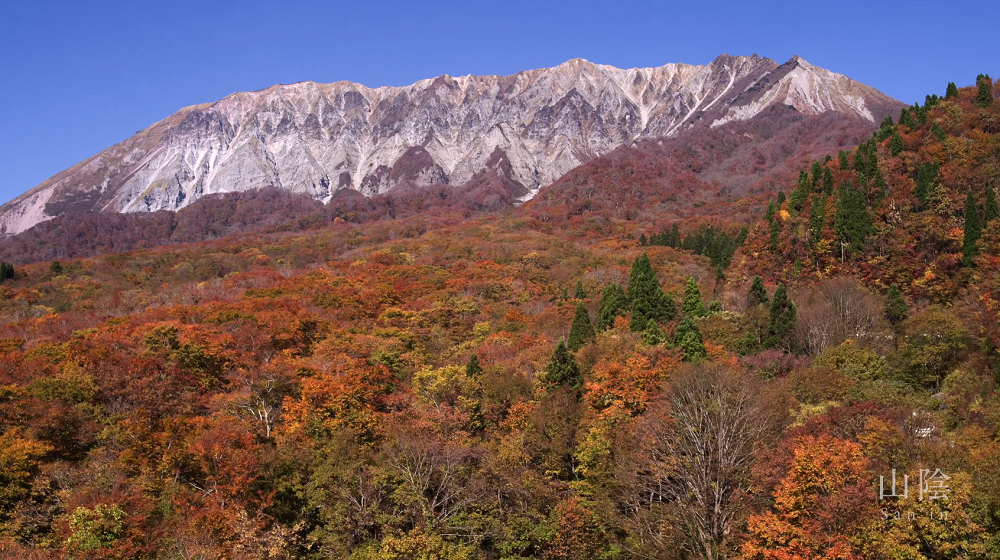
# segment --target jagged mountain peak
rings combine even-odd
[[[187,107],[52,178],[0,208],[0,229],[14,234],[61,213],[80,211],[137,212],[182,208],[206,194],[244,191],[274,186],[328,200],[340,189],[353,189],[370,196],[404,186],[463,184],[501,156],[506,162],[504,175],[525,200],[579,164],[641,139],[677,136],[689,129],[751,119],[773,104],[786,104],[806,114],[834,111],[873,122],[903,105],[869,87],[810,64],[796,56],[781,65],[766,57],[721,55],[705,66],[673,63],[658,67],[622,69],[575,58],[554,67],[530,70],[507,76],[436,76],[405,86],[369,87],[351,82],[320,83],[307,81],[232,94],[216,102]]]

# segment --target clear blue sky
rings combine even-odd
[[[0,14],[0,200],[7,201],[60,171],[188,105],[214,101],[236,91],[261,89],[280,82],[350,80],[370,86],[401,85],[441,74],[504,74],[554,65],[575,57],[622,67],[658,66],[671,62],[705,64],[721,53],[764,56],[783,62],[796,53],[812,63],[857,79],[907,103],[922,99],[926,93],[943,93],[948,80],[969,86],[981,71],[1000,76],[1000,2],[981,0],[952,2],[853,0],[825,2],[668,1],[556,2],[513,0],[497,2],[455,1],[364,2],[159,0],[121,2],[4,1]]]

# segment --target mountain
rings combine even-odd
[[[524,201],[580,164],[641,139],[679,136],[696,128],[711,128],[751,119],[770,106],[787,105],[804,114],[837,113],[861,118],[872,124],[903,105],[869,87],[795,57],[781,65],[767,58],[722,55],[707,65],[670,64],[656,68],[625,70],[575,59],[549,69],[530,70],[511,76],[442,76],[403,87],[370,88],[349,82],[281,84],[261,91],[234,94],[214,103],[187,107],[114,146],[62,172],[0,208],[0,230],[15,234],[57,215],[81,211],[138,212],[181,209],[207,194],[253,190],[273,186],[328,202],[338,190],[352,189],[369,196],[404,187],[466,183],[484,171],[502,175],[516,196]]]

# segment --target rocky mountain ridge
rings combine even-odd
[[[678,136],[695,127],[717,127],[755,117],[766,108],[781,103],[808,115],[833,111],[875,123],[903,105],[869,87],[795,57],[781,65],[767,58],[722,55],[707,65],[668,64],[663,67],[625,70],[575,59],[552,68],[527,71],[510,76],[442,76],[403,87],[370,88],[349,82],[281,84],[261,91],[234,94],[214,103],[187,107],[118,144],[62,172],[0,208],[0,229],[11,235],[62,213],[83,211],[136,212],[180,209],[207,194],[245,191],[275,186],[328,202],[339,190],[352,189],[369,196],[399,188],[443,184],[461,185],[484,171],[504,176],[523,201],[580,164],[641,139]]]

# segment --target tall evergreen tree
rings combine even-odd
[[[615,317],[625,315],[629,307],[626,295],[622,288],[616,284],[611,284],[602,291],[598,315],[597,330],[602,331],[612,327],[613,326]]]
[[[826,197],[822,194],[813,196],[809,226],[810,241],[815,244],[821,240],[825,221],[825,213]]]
[[[982,224],[980,220],[977,203],[971,189],[967,193],[967,198],[965,208],[965,220],[963,246],[963,264],[968,267],[973,265],[973,259],[979,254],[978,242],[982,235]]]
[[[783,191],[779,191],[777,197],[777,205],[779,209],[784,202],[785,202],[786,198],[786,197]]]
[[[839,239],[844,246],[849,246],[852,253],[858,251],[863,247],[865,239],[870,233],[871,225],[866,208],[865,196],[848,182],[841,185],[838,196],[834,221],[834,227]]]
[[[627,294],[632,313],[630,328],[634,333],[644,330],[649,320],[666,321],[672,320],[676,314],[676,308],[672,300],[663,293],[647,255],[644,253],[634,261],[628,283]]]
[[[770,310],[770,317],[768,329],[768,338],[764,346],[774,348],[786,345],[794,329],[796,321],[796,308],[793,302],[788,298],[784,285],[779,285],[775,292]]]
[[[754,276],[747,297],[747,307],[752,308],[760,305],[769,306],[769,300],[767,292],[762,280],[759,276]]]
[[[894,130],[892,134],[892,138],[890,142],[890,150],[893,156],[898,156],[904,149],[904,145],[901,137],[898,130]]]
[[[958,98],[958,88],[954,82],[949,82],[946,91],[945,99]]]
[[[577,304],[574,320],[571,327],[568,340],[568,349],[574,352],[586,344],[592,341],[596,338],[596,334],[588,313],[582,302]]]
[[[834,184],[834,180],[833,175],[829,167],[824,167],[823,180],[823,193],[829,196],[833,192]]]
[[[838,154],[838,158],[840,166],[840,170],[844,170],[845,171],[849,169],[848,151],[844,150],[840,150]]]
[[[656,321],[651,319],[648,323],[646,328],[642,334],[642,339],[645,344],[651,346],[662,344],[666,339],[666,335]]]
[[[682,243],[681,236],[679,229],[676,223],[672,225],[669,235],[667,245],[671,247],[676,248],[680,247]]]
[[[996,218],[1000,217],[1000,211],[998,207],[993,188],[991,187],[987,187],[986,198],[984,209],[983,223],[984,227],[989,224],[989,222]]]
[[[698,284],[693,277],[689,277],[685,284],[685,294],[682,309],[685,316],[692,317],[703,317],[707,314]]]
[[[587,298],[588,296],[586,292],[583,287],[582,282],[578,280],[577,285],[576,283],[574,298],[581,300]]]
[[[781,227],[780,220],[775,220],[771,222],[769,241],[769,247],[771,251],[777,251],[779,247],[779,243]]]
[[[817,161],[813,163],[811,169],[811,190],[815,191],[818,189],[821,183],[823,166]]]
[[[685,317],[679,324],[675,333],[673,344],[683,352],[685,361],[697,361],[706,356],[707,352],[699,329],[691,317]]]
[[[875,135],[878,141],[881,142],[890,136],[896,129],[896,125],[890,116],[886,116]],[[905,113],[906,109],[903,110]]]
[[[940,167],[937,163],[932,162],[930,163],[916,165],[916,196],[920,202],[921,209],[926,205],[927,198],[932,189],[935,180],[938,174]]]
[[[10,279],[14,279],[16,275],[13,264],[8,263],[4,262],[0,264],[0,283],[2,283],[6,280]]]
[[[777,208],[774,202],[770,201],[766,209],[765,214],[765,218],[769,223],[774,221]]]
[[[568,350],[563,340],[561,338],[544,373],[541,378],[546,384],[567,386],[573,389],[581,389],[583,384],[583,379],[578,366],[573,356]]]
[[[645,234],[646,233],[642,233],[639,238],[639,242],[641,246],[647,246],[647,238]]]
[[[50,272],[55,275],[61,275],[63,272],[63,268],[59,261],[53,261],[50,265]]]
[[[885,314],[886,318],[894,327],[898,327],[908,316],[907,307],[897,286],[894,283],[890,288],[887,295],[885,306]]]
[[[483,370],[479,362],[477,354],[473,354],[470,358],[466,366],[466,373],[467,377],[472,378],[480,375]]]
[[[993,102],[992,81],[988,77],[984,77],[978,80],[978,84],[977,105],[984,108],[991,106]]]
[[[908,127],[912,129],[914,125],[910,109],[905,107],[901,110],[901,114],[899,120],[899,124]]]

